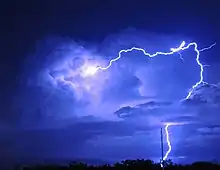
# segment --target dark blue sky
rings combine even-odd
[[[218,73],[220,61],[218,57],[219,47],[219,13],[217,1],[202,3],[198,1],[188,2],[156,1],[149,3],[142,1],[81,1],[77,2],[69,1],[39,1],[34,2],[18,1],[2,5],[1,16],[2,20],[1,35],[2,46],[0,67],[1,77],[0,103],[1,119],[1,147],[3,151],[1,157],[10,160],[19,157],[23,159],[43,159],[47,158],[66,159],[80,158],[113,161],[129,158],[142,158],[159,160],[160,154],[160,129],[168,122],[176,124],[170,127],[171,139],[173,148],[169,157],[178,162],[190,162],[196,160],[220,160],[217,144],[220,140],[219,136],[220,130],[219,117],[218,113],[220,108],[220,88],[218,84],[220,77]],[[106,66],[111,59],[117,57],[118,53],[122,48],[141,47],[153,54],[158,50],[169,52],[170,48],[177,48],[184,39],[188,43],[194,41],[198,43],[198,49],[217,43],[213,49],[201,53],[201,62],[211,66],[205,67],[204,78],[210,85],[205,84],[197,88],[192,94],[190,100],[179,101],[187,96],[188,91],[199,79],[199,68],[196,62],[196,54],[192,48],[181,53],[184,61],[180,59],[178,53],[171,56],[159,56],[151,59],[140,52],[134,52],[123,54],[122,58],[107,70],[98,72],[92,76],[85,75],[84,72],[87,67],[98,65]]]

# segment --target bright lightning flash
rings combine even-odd
[[[166,124],[165,129],[166,136],[166,140],[168,147],[168,149],[164,157],[163,156],[163,160],[166,160],[168,156],[172,149],[172,148],[169,135],[169,130],[168,129],[170,125],[171,125],[173,124],[168,124],[170,123]]]
[[[168,149],[163,157],[161,161],[161,165],[160,163],[161,167],[163,167],[163,161],[164,161],[168,158],[170,151],[171,153],[172,147],[169,134],[169,130],[168,129],[170,125],[173,125],[169,123],[167,123],[165,127],[165,132],[166,140],[168,147]]]
[[[92,66],[90,66],[86,68],[83,72],[84,75],[87,76],[92,76],[98,71],[96,67]]]
[[[172,147],[170,139],[169,127],[175,125],[183,125],[187,123],[176,123],[172,122],[174,123],[166,123],[165,128],[164,127],[165,132],[166,142],[168,146],[168,149],[162,159],[161,166],[162,168],[163,166],[163,161],[165,161],[168,157],[171,151],[172,151]]]
[[[203,74],[205,65],[203,65],[200,61],[200,52],[202,52],[210,49],[216,45],[216,43],[213,44],[209,46],[199,50],[198,47],[197,43],[193,42],[186,45],[185,41],[183,41],[179,46],[178,48],[170,48],[170,52],[157,52],[153,54],[150,54],[146,52],[143,48],[133,47],[129,49],[123,49],[120,51],[119,52],[117,57],[111,60],[110,60],[109,64],[105,67],[97,66],[99,67],[89,67],[86,69],[85,70],[84,74],[87,75],[93,75],[99,70],[106,70],[111,67],[113,63],[120,59],[122,55],[122,53],[125,53],[135,51],[139,51],[143,52],[143,54],[151,58],[155,57],[159,55],[171,55],[175,53],[177,53],[180,55],[180,59],[184,60],[183,59],[182,56],[180,53],[180,52],[190,48],[192,45],[194,48],[195,53],[196,51],[196,62],[200,69],[199,79],[191,88],[184,100],[189,99],[195,88],[197,88],[200,84],[205,83]],[[163,161],[167,159],[172,149],[171,143],[170,141],[168,127],[173,124],[166,124],[165,128],[166,136],[166,140],[168,145],[168,149],[164,157],[163,156]]]

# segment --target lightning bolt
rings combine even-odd
[[[204,80],[203,74],[204,70],[204,66],[205,67],[200,61],[200,52],[211,49],[213,47],[217,44],[215,43],[208,47],[206,47],[200,50],[198,50],[198,45],[196,43],[192,43],[190,44],[194,45],[194,49],[197,55],[196,56],[196,61],[200,68],[200,79],[197,83],[193,85],[191,89],[188,93],[188,94],[185,99],[189,99],[191,95],[195,88],[199,86],[200,84],[205,83]]]
[[[168,147],[167,153],[166,151],[164,158],[163,156],[163,160],[166,160],[168,156],[172,149],[171,143],[169,135],[169,130],[168,129],[171,124],[166,124],[165,129],[166,136],[166,140]]]
[[[168,131],[169,126],[173,125],[169,123],[167,123],[164,129],[165,129],[165,133],[167,145],[168,145],[168,149],[162,159],[160,163],[161,167],[162,167],[165,165],[163,164],[166,159],[167,159],[169,155],[172,150],[172,147],[169,134],[169,129]]]
[[[184,61],[181,54],[180,53],[180,51],[183,51],[190,48],[192,46],[194,46],[194,50],[196,53],[196,61],[198,65],[200,68],[200,77],[199,81],[194,84],[189,91],[187,97],[186,95],[185,99],[188,99],[191,95],[194,89],[200,85],[200,84],[204,83],[204,79],[203,74],[205,65],[203,65],[200,61],[200,52],[211,49],[213,47],[217,44],[215,43],[213,43],[213,44],[209,46],[199,50],[198,47],[197,43],[193,42],[186,45],[185,41],[184,41],[178,46],[180,47],[174,48],[170,48],[170,52],[157,52],[153,54],[147,53],[143,48],[133,47],[128,49],[124,49],[120,50],[117,57],[111,60],[110,60],[109,64],[105,67],[98,66],[93,72],[97,72],[99,70],[106,70],[111,67],[113,63],[117,61],[122,57],[122,53],[125,53],[135,51],[139,51],[143,52],[144,55],[149,57],[151,58],[155,57],[159,55],[171,55],[175,53],[178,53],[180,56],[180,59]]]
[[[204,66],[205,67],[208,65],[203,65],[200,60],[200,52],[202,52],[210,49],[216,45],[216,43],[214,43],[211,45],[207,47],[203,48],[199,50],[198,47],[197,43],[193,42],[186,45],[185,41],[184,41],[176,48],[170,48],[170,52],[157,52],[153,54],[150,54],[146,52],[143,48],[134,47],[127,49],[123,49],[120,51],[119,52],[117,57],[111,60],[110,60],[109,64],[105,67],[101,67],[101,66],[96,67],[95,71],[93,71],[94,73],[99,70],[106,70],[111,67],[113,63],[117,61],[122,57],[122,53],[125,53],[134,51],[139,51],[143,52],[143,54],[151,58],[155,57],[159,55],[171,55],[175,53],[177,53],[180,55],[180,59],[184,61],[180,52],[190,48],[192,45],[194,48],[195,53],[196,51],[196,62],[200,69],[199,76],[199,80],[193,85],[192,86],[187,95],[183,100],[189,99],[195,88],[197,88],[200,84],[205,83],[203,74],[204,70]],[[165,128],[166,136],[166,140],[168,147],[168,149],[164,157],[163,156],[163,161],[167,159],[172,149],[172,148],[169,135],[169,126],[172,124],[166,124]]]

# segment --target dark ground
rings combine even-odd
[[[74,162],[68,165],[60,166],[55,165],[41,166],[29,167],[25,167],[22,169],[28,170],[32,170],[55,169],[53,170],[62,169],[60,170],[69,169],[110,169],[108,170],[115,169],[133,169],[135,170],[140,169],[155,170],[159,169],[170,170],[196,170],[200,169],[211,170],[215,170],[220,169],[220,165],[215,164],[206,162],[196,162],[190,165],[180,165],[172,163],[172,161],[170,160],[164,162],[164,165],[162,169],[159,163],[154,163],[150,160],[126,160],[119,163],[117,163],[113,165],[108,165],[108,164],[100,166],[90,166],[83,163],[78,163]]]

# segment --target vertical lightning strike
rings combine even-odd
[[[168,156],[172,149],[172,148],[169,135],[169,130],[168,129],[171,124],[166,124],[165,129],[165,131],[166,135],[165,133],[166,137],[166,141],[168,146],[168,150],[166,152],[164,158],[163,156],[163,161],[167,159]]]
[[[217,44],[215,43],[208,47],[206,47],[200,50],[199,51],[197,47],[199,46],[195,43],[190,43],[194,45],[194,50],[197,54],[196,57],[197,64],[199,65],[200,69],[200,79],[197,83],[193,85],[191,89],[188,93],[188,94],[185,99],[189,99],[189,98],[196,87],[197,87],[202,83],[204,83],[204,79],[203,75],[204,67],[205,67],[200,61],[200,52],[211,49],[213,47]]]

